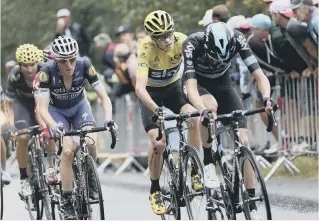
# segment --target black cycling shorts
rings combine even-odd
[[[13,103],[14,115],[14,123],[16,128],[20,130],[25,128],[37,125],[35,118],[35,113],[34,108],[35,110],[35,104],[34,100],[29,100],[23,101],[19,99],[15,99]]]
[[[167,86],[163,87],[147,87],[147,90],[154,102],[159,106],[163,106],[169,109],[176,114],[179,114],[181,109],[184,105],[188,104],[183,94],[181,82],[180,80],[177,81]],[[140,101],[140,107],[142,122],[144,126],[145,131],[147,132],[152,129],[158,128],[158,127],[152,120],[153,112]]]
[[[238,110],[242,110],[244,109],[242,101],[239,96],[233,85],[229,75],[226,73],[220,77],[213,79],[206,78],[199,75],[197,75],[198,91],[200,96],[207,94],[213,95],[216,100],[218,105],[217,114],[227,114],[233,111]],[[246,117],[242,117],[239,121],[239,128],[246,128],[247,122]],[[222,120],[223,125],[230,125],[230,120]],[[184,94],[187,96],[187,93]]]

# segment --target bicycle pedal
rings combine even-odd
[[[235,213],[241,213],[243,210],[242,205],[238,204],[234,205],[233,203],[233,208]]]

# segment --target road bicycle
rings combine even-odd
[[[59,138],[59,149],[57,155],[60,156],[63,148],[63,136],[80,136],[80,144],[74,149],[74,156],[72,164],[73,174],[73,187],[72,196],[75,209],[79,220],[85,220],[89,219],[100,220],[105,220],[103,195],[98,175],[96,168],[96,164],[93,159],[89,154],[86,141],[85,139],[89,133],[94,133],[107,130],[111,132],[112,138],[111,149],[114,149],[117,140],[118,140],[114,121],[111,121],[108,127],[85,128],[67,132]],[[52,198],[52,209],[53,219],[56,219],[56,214],[59,214],[61,220],[64,216],[61,212],[61,195],[62,191],[60,182],[57,184],[50,185],[50,189]],[[59,165],[58,157],[56,164]],[[97,205],[97,210],[93,205]],[[57,207],[58,212],[54,211]],[[98,214],[93,213],[98,211]]]
[[[192,112],[188,113],[174,114],[172,115],[164,116],[164,113],[160,114],[158,119],[152,119],[159,122],[159,134],[156,140],[161,140],[164,134],[166,138],[166,147],[163,153],[163,161],[162,180],[164,185],[162,186],[161,191],[165,205],[167,209],[167,213],[161,216],[162,220],[171,219],[181,220],[181,208],[186,206],[188,215],[190,219],[194,219],[192,205],[193,202],[195,202],[194,198],[198,196],[203,197],[205,194],[205,190],[204,185],[201,190],[196,192],[193,190],[188,178],[191,174],[192,170],[197,172],[198,178],[203,185],[203,167],[198,152],[194,146],[188,144],[183,131],[189,129],[191,125],[187,120],[192,117],[196,117],[200,116],[199,112]],[[169,138],[169,133],[177,132],[179,135],[178,159],[174,159],[173,153]],[[166,128],[165,130],[164,122],[176,120],[176,127]],[[187,126],[183,126],[185,122]]]
[[[253,110],[236,110],[231,113],[217,116],[217,119],[213,120],[211,114],[208,126],[209,137],[207,143],[216,142],[217,150],[213,151],[214,157],[216,160],[216,170],[219,174],[220,184],[220,188],[213,193],[209,191],[207,194],[208,204],[207,208],[209,220],[226,219],[236,219],[236,213],[243,212],[246,219],[251,219],[251,214],[252,210],[256,210],[264,219],[271,220],[272,216],[269,200],[265,183],[257,163],[254,153],[246,146],[242,142],[239,135],[239,128],[238,121],[244,116],[248,116],[263,112],[265,112],[265,107]],[[233,149],[232,166],[227,162],[220,139],[221,134],[226,132],[230,133],[233,138],[234,150]],[[270,132],[274,124],[277,125],[273,111],[268,117],[268,122],[267,131]],[[248,176],[250,176],[254,184],[250,184],[250,189],[254,189],[255,194],[249,193],[248,186]],[[231,121],[230,125],[223,126],[220,121],[226,119]],[[235,203],[237,203],[237,208],[234,207]],[[252,188],[251,185],[252,185],[256,188]],[[239,200],[233,200],[237,198]]]

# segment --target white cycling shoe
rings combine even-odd
[[[205,166],[204,167],[204,182],[206,187],[210,189],[216,189],[220,187],[220,183],[216,173],[215,167],[212,163]]]
[[[7,185],[11,183],[12,179],[10,173],[7,171],[2,171],[2,180],[5,185]]]

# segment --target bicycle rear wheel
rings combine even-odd
[[[183,189],[184,197],[189,219],[194,220],[201,220],[206,219],[206,205],[207,201],[206,196],[204,184],[204,177],[203,166],[198,155],[198,152],[193,146],[187,145],[184,148],[185,152],[183,162],[183,178],[184,176]],[[196,179],[200,179],[196,182],[202,183],[202,189],[195,191],[192,186],[192,170],[196,171]]]
[[[19,192],[19,194],[22,201],[23,200],[24,201],[26,205],[26,209],[27,209],[31,220],[41,220],[43,216],[43,204],[41,198],[41,194],[39,191],[39,189],[35,172],[34,166],[36,165],[34,157],[32,151],[29,151],[29,164],[31,172],[30,185],[32,193],[32,195],[27,197],[22,196]],[[28,148],[31,149],[32,147]]]
[[[271,211],[268,194],[264,180],[257,165],[254,154],[251,150],[244,146],[241,149],[241,155],[239,159],[239,167],[244,178],[245,184],[245,189],[241,188],[241,190],[243,201],[243,206],[245,214],[246,219],[250,219],[253,218],[253,214],[251,214],[251,210],[256,210],[263,219],[271,220],[272,218]],[[254,178],[250,182],[254,182],[254,189],[255,193],[254,196],[249,196],[246,183],[247,183],[248,172],[245,172],[250,169],[248,168],[251,167],[253,171],[253,177],[250,173],[250,177]]]
[[[167,209],[167,213],[163,215],[161,215],[161,219],[164,220],[174,220],[172,219],[180,220],[181,218],[181,213],[178,200],[176,182],[172,177],[174,177],[175,168],[173,160],[173,157],[169,157],[170,153],[171,154],[170,150],[165,150],[163,154],[163,161],[164,159],[163,168],[161,174],[160,181],[161,191],[166,209]]]
[[[104,203],[102,191],[99,179],[97,172],[95,163],[92,157],[88,155],[86,158],[86,164],[84,167],[84,172],[86,183],[86,193],[85,193],[87,201],[87,205],[88,219],[95,220],[103,220],[105,219],[104,210]]]

